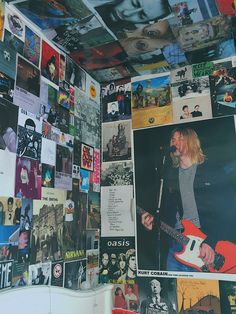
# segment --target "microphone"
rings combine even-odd
[[[169,154],[170,153],[174,153],[177,149],[175,145],[171,145],[173,146],[165,147],[161,146],[160,149],[165,155]]]

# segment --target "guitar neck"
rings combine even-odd
[[[189,238],[184,235],[180,232],[177,231],[173,228],[168,225],[162,221],[160,221],[160,226],[161,230],[162,230],[178,242],[186,246],[188,244],[189,240]]]
[[[162,221],[161,221],[157,223],[160,227],[160,229],[166,233],[178,242],[186,246],[188,244],[189,240],[189,238],[184,235],[180,232],[177,231],[173,228],[168,225]],[[140,215],[141,215],[147,212],[141,208],[142,207],[136,206],[136,212]]]

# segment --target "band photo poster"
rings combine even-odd
[[[137,276],[147,276],[192,277],[210,279],[235,280],[236,269],[235,254],[236,235],[234,230],[236,197],[235,182],[236,178],[235,125],[235,116],[230,116],[219,119],[211,119],[188,123],[143,129],[133,131],[134,149],[135,196],[136,210],[136,232]]]

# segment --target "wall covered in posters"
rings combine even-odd
[[[168,72],[132,77],[127,90],[127,80],[114,80],[101,86],[102,116],[101,215],[100,281],[114,283],[113,295],[114,313],[234,313],[236,271],[235,252],[236,246],[234,209],[236,198],[235,182],[236,176],[234,87],[235,79],[234,71],[235,57],[225,58],[199,62],[192,46],[188,48],[189,42],[185,41],[184,28],[180,28],[179,35],[183,39],[182,47],[195,57],[192,61]],[[202,20],[199,1],[191,1],[181,2],[173,1],[177,13],[183,10],[184,5],[197,8],[191,16],[197,19],[188,24],[194,29],[196,23]],[[131,147],[129,155],[129,137],[127,130],[128,120],[131,124]],[[123,113],[124,103],[126,109],[128,98],[130,116]],[[226,28],[227,23],[222,16],[217,22]],[[117,25],[112,24],[118,37],[121,24]],[[132,247],[136,259],[130,258],[130,242]],[[198,42],[199,48],[207,50],[205,44]],[[131,98],[127,97],[130,90]],[[121,229],[123,234],[119,237]],[[125,125],[125,131],[121,132]]]
[[[140,313],[233,313],[235,309],[235,234],[234,230],[235,180],[235,71],[234,19],[220,14],[234,14],[225,1],[223,8],[221,1],[207,0],[132,1],[92,0],[75,2],[67,0],[49,1],[27,0],[17,2],[16,6],[1,4],[1,23],[2,42],[0,42],[1,73],[0,106],[1,127],[0,150],[0,225],[1,243],[0,247],[1,289],[31,285],[54,285],[74,290],[109,282],[115,284],[113,298],[115,308]],[[102,107],[100,112],[100,85],[96,81],[105,82],[101,88]],[[38,27],[26,21],[22,13]],[[100,138],[100,123],[102,119],[102,134]],[[101,233],[100,256],[98,248]],[[106,28],[101,18],[113,33]]]
[[[23,287],[29,285],[51,285],[76,290],[86,287],[95,287],[98,283],[100,208],[100,85],[40,32],[35,25],[26,21],[23,15],[16,11],[14,7],[5,3],[5,23],[2,31],[3,35],[2,48],[1,61],[0,136],[0,269],[0,289]],[[86,133],[91,125],[95,129],[90,139]],[[88,120],[88,111],[94,119]],[[6,64],[11,59],[10,66]]]

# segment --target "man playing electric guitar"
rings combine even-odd
[[[220,169],[209,165],[201,148],[200,141],[196,132],[190,128],[177,128],[172,131],[170,146],[174,148],[170,154],[173,166],[169,169],[164,182],[162,203],[161,204],[160,220],[164,222],[180,233],[183,232],[182,220],[187,223],[193,224],[194,229],[204,232],[206,236],[203,237],[198,249],[198,257],[203,261],[201,269],[207,271],[213,266],[218,256],[215,249],[218,241],[231,241],[231,248],[236,249],[236,233],[234,228],[236,220],[236,197],[226,178],[225,174],[220,172]],[[169,244],[169,248],[166,263],[166,270],[173,271],[195,271],[200,269],[194,264],[194,254],[191,255],[191,250],[195,244],[194,240],[190,246],[187,258],[190,262],[183,262],[178,258],[178,252],[184,251],[184,246],[177,241],[173,241]],[[141,216],[141,222],[146,229],[150,231],[153,229],[154,216],[144,211]],[[225,269],[226,272],[236,273],[236,261],[233,261],[230,265],[231,270]],[[221,260],[218,269],[220,269],[225,258],[225,255]],[[234,252],[228,252],[229,256]]]

